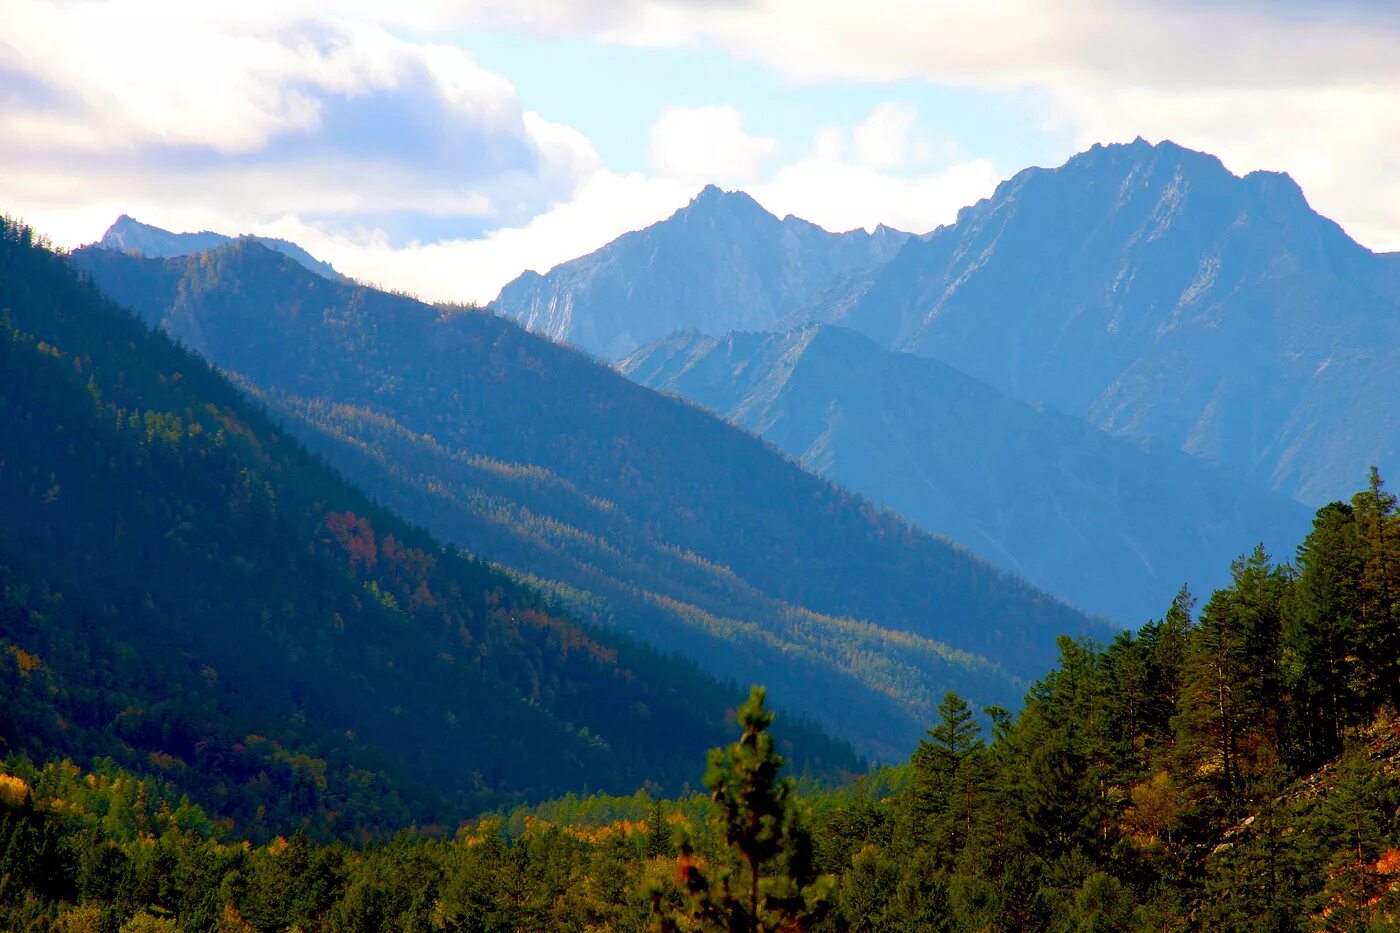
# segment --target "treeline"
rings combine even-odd
[[[357,849],[283,837],[257,849],[237,844],[173,794],[111,770],[81,777],[70,766],[11,764],[0,849],[0,900],[10,927],[131,930],[491,930],[522,929],[1086,931],[1375,931],[1400,929],[1400,670],[1394,650],[1400,607],[1400,511],[1374,471],[1366,491],[1322,509],[1291,566],[1256,551],[1234,564],[1233,582],[1199,610],[1184,589],[1162,618],[1104,645],[1062,638],[1060,664],[1032,688],[1018,717],[996,707],[977,713],[951,692],[911,761],[836,790],[796,792],[766,731],[771,718],[758,694],[737,712],[740,742],[711,752],[704,795],[682,799],[580,797],[469,822],[450,841],[402,835],[392,843]]]

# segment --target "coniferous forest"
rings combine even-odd
[[[94,770],[10,754],[2,784],[0,903],[6,928],[84,930],[370,930],[645,929],[678,930],[1385,930],[1400,927],[1400,730],[1395,635],[1400,607],[1400,511],[1378,475],[1349,502],[1326,505],[1288,564],[1257,550],[1233,564],[1233,582],[1200,605],[1184,590],[1159,618],[1106,644],[1062,638],[1059,663],[1029,690],[1019,716],[999,708],[976,710],[950,692],[911,760],[838,785],[793,780],[770,730],[774,718],[759,687],[734,714],[732,744],[693,756],[698,791],[689,795],[575,796],[480,816],[447,833],[417,828],[358,844],[313,841],[304,830],[249,846],[247,825],[215,821],[164,777],[142,777],[108,760]],[[11,646],[6,677],[33,678],[38,661]]]
[[[292,442],[214,369],[109,302],[27,227],[7,221],[2,237],[4,571],[0,805],[0,924],[12,930],[1040,930],[1384,930],[1400,923],[1400,509],[1376,469],[1350,501],[1325,505],[1288,561],[1256,548],[1233,563],[1231,584],[1199,602],[1184,588],[1157,620],[1107,641],[1061,637],[1058,664],[1028,689],[1021,710],[976,707],[949,691],[912,758],[872,771],[810,724],[779,719],[758,686],[749,695],[611,633],[586,628],[490,566],[452,553],[367,500]]]

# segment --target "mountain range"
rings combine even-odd
[[[550,306],[572,308],[572,332],[585,333],[599,304],[611,333],[627,330],[615,316],[674,329],[619,362],[622,370],[645,384],[683,395],[760,434],[808,466],[1089,610],[1135,625],[1183,581],[1204,592],[1221,582],[1221,568],[1260,539],[1284,556],[1317,504],[1348,495],[1373,463],[1390,474],[1400,463],[1400,257],[1367,251],[1310,208],[1295,182],[1276,172],[1234,176],[1215,157],[1166,142],[1095,146],[1056,168],[1027,168],[932,233],[905,238],[887,262],[810,270],[811,289],[777,302],[755,288],[715,297],[712,272],[688,258],[725,254],[715,235],[747,243],[733,228],[769,230],[782,223],[744,194],[711,189],[675,216],[556,269],[506,286],[494,306],[536,328],[544,323],[521,310],[520,288],[548,289]],[[608,281],[665,282],[678,301],[618,302]],[[833,325],[868,338],[866,344],[813,325]]]
[[[557,266],[544,275],[529,271],[504,287],[492,307],[534,331],[580,347],[603,359],[616,359],[677,330],[698,329],[706,333],[768,329],[788,310],[805,305],[841,281],[885,263],[908,240],[910,235],[882,225],[869,233],[861,229],[835,234],[794,216],[777,219],[744,192],[725,192],[711,184],[671,217],[638,231],[628,233],[592,254]]]
[[[1111,436],[1080,419],[1019,401],[936,360],[886,350],[861,334],[838,326],[817,324],[783,334],[732,333],[720,338],[688,332],[655,342],[620,363],[620,370],[640,383],[687,397],[775,443],[809,469],[872,497],[925,528],[933,529],[1082,608],[1127,623],[1155,618],[1183,583],[1205,594],[1228,582],[1229,561],[1257,540],[1282,554],[1309,529],[1311,514],[1307,507],[1157,442]]]
[[[1055,169],[1028,168],[997,188],[993,196],[959,212],[957,222],[911,242],[854,293],[811,314],[856,329],[886,346],[938,358],[1020,399],[1040,401],[1118,434],[1148,436],[1225,467],[1311,505],[1346,496],[1370,464],[1400,469],[1400,261],[1365,249],[1310,207],[1298,185],[1284,173],[1256,172],[1237,178],[1212,156],[1168,143],[1097,146]]]
[[[454,824],[486,809],[592,787],[628,793],[647,783],[682,790],[694,777],[694,746],[727,734],[723,711],[738,692],[685,663],[574,619],[501,571],[456,552],[373,502],[273,425],[264,410],[201,360],[100,295],[64,258],[41,247],[28,229],[6,220],[0,227],[0,542],[0,747],[10,762],[74,760],[107,771],[117,766],[155,777],[258,838],[302,829],[313,837],[359,839],[416,825]],[[782,731],[809,751],[812,773],[832,776],[860,766],[852,750],[790,716]],[[291,264],[254,243],[244,247]]]
[[[692,658],[723,679],[766,682],[783,701],[874,756],[903,755],[924,729],[942,693],[953,687],[983,703],[1014,704],[1026,681],[1053,658],[1057,634],[1104,635],[1111,630],[975,557],[808,473],[766,443],[691,404],[654,393],[579,353],[484,311],[437,307],[350,283],[330,283],[253,241],[239,240],[198,256],[155,260],[99,248],[79,250],[72,260],[107,293],[209,360],[271,408],[293,435],[380,501],[452,543],[545,590],[576,614]]]
[[[233,241],[234,237],[209,231],[176,233],[138,221],[127,215],[121,215],[105,232],[95,245],[101,248],[151,257],[167,258],[209,251]],[[333,281],[341,281],[345,278],[329,264],[314,257],[298,244],[282,239],[250,235],[245,235],[237,239],[247,239],[287,256],[308,270]]]
[[[531,273],[504,287],[494,307],[558,338],[588,332],[595,314],[617,333],[640,321],[717,336],[731,329],[781,331],[810,322],[836,323],[864,334],[886,348],[936,358],[1024,402],[1041,403],[1118,435],[1150,438],[1234,472],[1311,506],[1347,495],[1372,463],[1391,473],[1400,468],[1400,364],[1400,256],[1370,252],[1312,209],[1294,180],[1277,172],[1234,175],[1215,157],[1166,142],[1153,145],[1140,139],[1130,144],[1097,145],[1056,168],[1028,168],[1000,185],[992,196],[960,211],[955,223],[905,240],[890,260],[858,271],[833,265],[807,278],[826,285],[776,304],[756,287],[714,297],[711,273],[687,257],[725,255],[713,237],[743,222],[766,230],[779,222],[741,194],[709,193],[708,214],[725,211],[732,220],[696,224],[685,218],[708,202],[703,197],[672,218],[547,273],[549,307],[573,309],[563,331],[524,310],[521,290],[544,288]],[[664,281],[680,302],[649,291],[641,301],[616,302],[611,281]],[[668,243],[669,251],[637,249],[640,243]]]

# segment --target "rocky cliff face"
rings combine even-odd
[[[743,192],[725,192],[711,185],[668,219],[622,237],[593,253],[561,265],[544,275],[528,272],[506,286],[492,307],[534,331],[575,344],[599,356],[615,360],[660,337],[685,328],[719,335],[731,329],[765,329],[803,306],[843,276],[886,262],[909,236],[884,226],[871,233],[861,230],[835,234],[795,217],[776,218]]]
[[[1148,436],[1251,476],[1279,491],[1313,504],[1347,494],[1372,462],[1394,471],[1400,464],[1400,285],[1393,256],[1372,254],[1310,208],[1298,186],[1286,175],[1260,172],[1237,178],[1214,157],[1165,142],[1155,146],[1139,142],[1093,148],[1055,169],[1027,169],[1001,185],[992,197],[962,211],[954,224],[907,243],[896,257],[868,278],[857,295],[808,310],[809,317],[843,323],[890,347],[939,358],[1020,399],[1041,401],[1119,434]]]

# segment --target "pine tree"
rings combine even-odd
[[[967,703],[955,691],[949,691],[939,705],[939,719],[912,755],[910,782],[903,794],[904,824],[912,843],[930,845],[945,858],[956,857],[956,839],[967,835],[957,831],[958,818],[951,811],[960,809],[965,817],[971,805],[969,798],[975,795],[977,782],[970,779],[958,782],[959,769],[968,757],[982,748],[981,729]]]
[[[1288,572],[1274,566],[1261,545],[1247,557],[1234,561],[1232,585],[1214,594],[1191,638],[1180,712],[1176,720],[1178,749],[1186,773],[1198,775],[1207,787],[1202,799],[1219,805],[1220,815],[1235,816],[1242,809],[1249,781],[1266,745],[1277,750],[1282,723],[1282,694],[1279,668],[1283,602],[1290,580]]]
[[[835,879],[815,872],[811,839],[801,825],[792,779],[777,776],[784,763],[767,731],[775,716],[765,708],[766,691],[756,685],[736,715],[743,732],[736,744],[711,750],[703,781],[717,806],[715,829],[730,848],[730,865],[704,864],[686,837],[680,841],[677,874],[687,897],[689,918],[703,929],[750,932],[801,930],[827,909]],[[658,924],[662,931],[681,930],[677,918],[662,916]],[[660,897],[654,894],[653,907],[660,910]]]
[[[1360,576],[1358,588],[1359,629],[1358,636],[1365,667],[1375,674],[1375,695],[1373,705],[1387,700],[1400,708],[1400,518],[1396,496],[1386,491],[1378,470],[1373,466],[1370,472],[1368,488],[1354,496],[1352,502],[1360,545]]]
[[[653,858],[671,853],[674,849],[671,827],[667,822],[661,799],[657,799],[653,804],[652,811],[647,820],[647,831],[645,847],[646,856]]]
[[[1162,620],[1148,623],[1141,631],[1138,639],[1147,656],[1148,695],[1144,709],[1144,728],[1160,741],[1170,740],[1170,722],[1180,700],[1186,669],[1188,645],[1194,625],[1192,613],[1197,602],[1188,587],[1183,584]]]
[[[1370,666],[1357,663],[1364,653],[1360,640],[1358,595],[1362,564],[1355,513],[1351,506],[1335,502],[1317,511],[1312,531],[1298,551],[1299,575],[1286,603],[1282,642],[1282,673],[1292,712],[1288,756],[1295,767],[1308,770],[1340,753],[1344,726],[1364,720],[1374,709],[1377,690]]]

